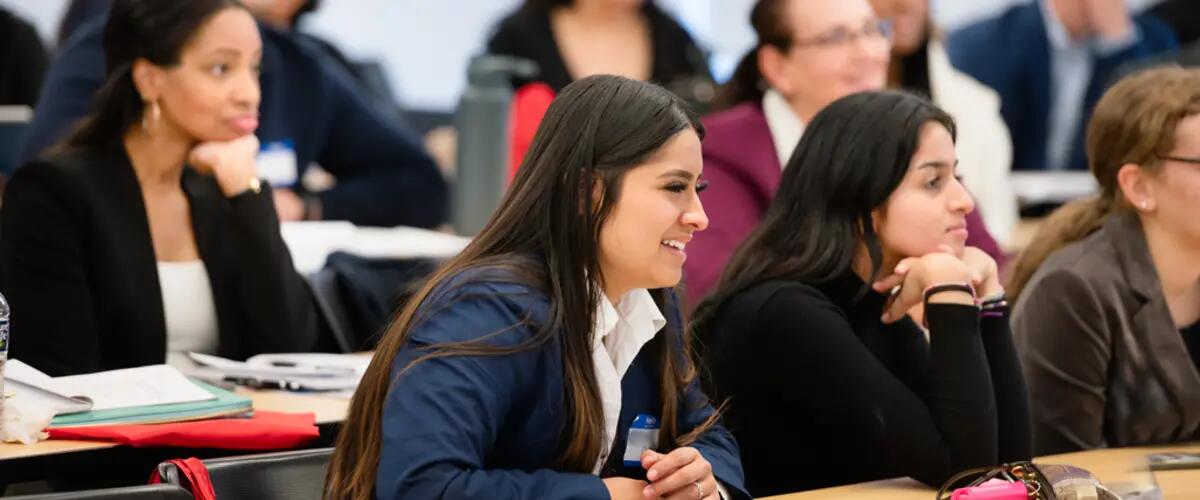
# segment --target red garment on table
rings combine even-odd
[[[256,411],[251,418],[223,418],[175,423],[119,425],[105,425],[47,429],[51,439],[69,439],[111,441],[136,447],[151,447],[155,446],[249,450],[265,450],[294,448],[320,436],[313,413],[285,413],[266,411]]]

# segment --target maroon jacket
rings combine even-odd
[[[694,307],[712,289],[733,252],[763,216],[777,189],[782,171],[760,102],[748,102],[705,117],[706,136],[703,142],[704,170],[703,175],[710,185],[700,196],[709,221],[709,229],[697,233],[688,246],[688,257],[684,268],[688,307]],[[967,216],[969,236],[966,244],[982,249],[1002,264],[1005,258],[997,243],[987,231],[977,210]]]

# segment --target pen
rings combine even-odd
[[[354,374],[357,372],[353,368],[338,366],[333,366],[313,365],[288,361],[271,361],[270,364],[272,367],[283,368],[291,368],[308,369],[318,371],[330,372],[331,373]]]
[[[221,380],[257,389],[273,389],[295,391],[301,391],[303,387],[300,383],[286,380],[270,379],[264,379],[256,377],[226,376]]]

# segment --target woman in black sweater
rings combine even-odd
[[[778,193],[763,221],[736,252],[715,291],[697,310],[697,339],[709,370],[706,382],[716,401],[727,399],[726,423],[740,443],[748,488],[757,497],[904,475],[935,485],[967,468],[1029,458],[1031,447],[1026,391],[1007,325],[1005,304],[994,261],[980,250],[966,246],[965,216],[974,206],[955,174],[954,122],[947,114],[920,97],[898,91],[854,94],[834,102],[814,117],[784,173]],[[913,308],[923,312],[929,335],[907,314]]]

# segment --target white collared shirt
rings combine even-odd
[[[1083,118],[1086,95],[1093,75],[1094,57],[1111,55],[1134,44],[1140,36],[1135,25],[1128,35],[1119,39],[1107,40],[1098,38],[1087,40],[1073,40],[1061,22],[1049,1],[1039,1],[1050,49],[1051,89],[1051,106],[1048,119],[1048,135],[1046,153],[1046,166],[1048,170],[1061,170],[1070,168],[1075,138],[1080,127],[1084,127]]]
[[[806,127],[804,123],[792,108],[784,96],[774,89],[768,89],[764,94],[762,105],[765,119],[782,169],[786,168],[787,163],[803,134]]]
[[[647,289],[636,289],[624,294],[615,307],[603,293],[596,313],[592,344],[593,362],[604,414],[605,437],[600,454],[593,469],[593,474],[599,474],[612,451],[611,447],[617,434],[622,403],[622,393],[621,382],[625,373],[644,345],[651,340],[668,323]],[[718,481],[717,486],[719,498],[731,498],[725,486]]]
[[[644,345],[652,339],[666,324],[666,320],[647,289],[636,289],[629,292],[620,299],[615,307],[605,295],[601,294],[601,301],[596,312],[593,340],[593,362],[604,414],[605,428],[605,439],[593,472],[598,474],[612,451],[610,447],[616,438],[622,403],[621,379]]]

